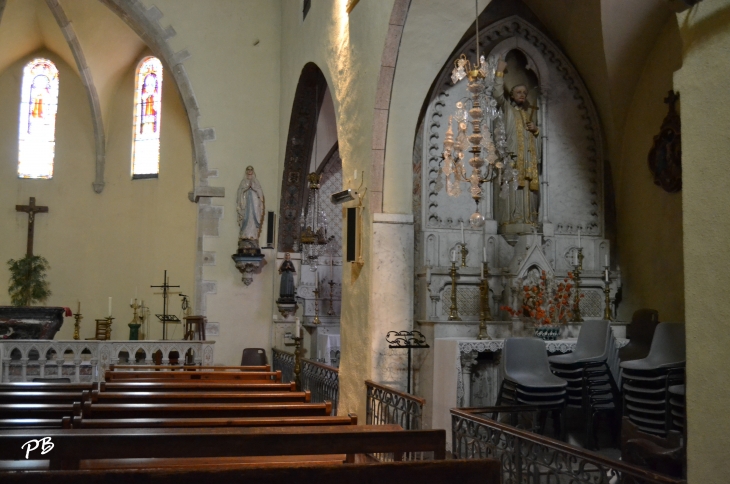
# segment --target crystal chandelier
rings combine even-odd
[[[319,199],[320,179],[320,175],[314,172],[308,175],[309,189],[308,201],[306,207],[306,213],[303,207],[300,218],[300,245],[302,252],[303,260],[309,261],[310,270],[314,272],[318,269],[319,256],[324,254],[328,242],[327,231],[328,229],[326,213],[321,208]]]
[[[476,209],[469,219],[471,227],[478,228],[484,226],[485,218],[479,211],[479,203],[484,193],[481,185],[495,180],[502,187],[500,195],[504,198],[510,188],[516,191],[516,176],[511,157],[507,150],[506,137],[502,115],[492,94],[498,59],[492,55],[487,62],[484,56],[479,56],[478,21],[478,9],[477,7],[476,24],[477,39],[476,44],[476,61],[473,65],[463,53],[455,62],[451,78],[454,85],[466,77],[468,78],[467,90],[471,96],[456,102],[456,112],[449,117],[449,124],[444,138],[443,171],[446,181],[446,191],[449,196],[458,197],[461,193],[461,183],[465,182],[470,184],[469,191],[476,204]],[[467,176],[464,160],[467,152],[472,154],[467,163],[472,167],[471,173]],[[454,138],[453,124],[456,120],[457,134]],[[471,123],[471,135],[467,132]]]

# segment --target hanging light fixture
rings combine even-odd
[[[300,245],[302,252],[302,260],[309,262],[310,270],[314,272],[318,270],[319,256],[324,254],[326,246],[329,241],[327,235],[328,227],[326,214],[320,205],[319,194],[321,175],[315,172],[308,174],[309,192],[306,207],[302,208],[300,219]],[[317,131],[318,119],[318,111],[315,121],[314,158],[316,167],[318,152],[318,135]],[[315,103],[319,103],[318,86],[315,91]]]
[[[479,211],[479,203],[485,193],[481,185],[496,180],[502,187],[503,197],[509,188],[516,189],[516,183],[509,183],[515,176],[510,155],[506,151],[507,144],[502,115],[492,94],[498,59],[491,56],[488,61],[479,52],[478,2],[475,0],[476,12],[476,61],[472,64],[463,53],[455,62],[451,78],[454,85],[466,77],[468,81],[467,90],[471,96],[456,102],[456,112],[449,117],[449,125],[444,139],[443,172],[446,178],[446,191],[449,196],[456,197],[461,195],[461,183],[465,182],[470,184],[469,191],[476,204],[476,209],[469,219],[471,227],[478,228],[484,226],[485,218]],[[464,160],[468,153],[472,153],[467,163],[473,168],[467,177]],[[456,139],[452,127],[456,120],[457,132]],[[505,168],[508,175],[503,181],[502,175]],[[471,134],[467,134],[469,125],[471,123]]]

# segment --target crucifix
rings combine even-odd
[[[35,203],[35,197],[30,197],[29,201],[29,205],[16,205],[16,211],[28,213],[28,224],[27,247],[27,256],[33,256],[34,225],[35,213],[49,213],[49,206],[37,206]]]
[[[163,325],[163,340],[167,340],[166,326],[168,322],[178,323],[181,321],[174,315],[167,314],[168,298],[170,293],[169,289],[174,288],[178,288],[181,286],[173,286],[169,285],[169,282],[166,269],[164,272],[164,280],[162,285],[156,286],[149,286],[152,288],[161,288],[163,296],[163,314],[156,314],[157,317]]]

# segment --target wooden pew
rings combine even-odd
[[[304,456],[379,453],[393,453],[397,461],[407,452],[432,452],[436,460],[445,460],[445,430],[422,430],[404,431],[398,426],[391,425],[365,426],[274,427],[238,428],[96,429],[51,429],[40,432],[31,430],[9,430],[0,434],[0,461],[49,460],[50,469],[82,469],[82,461],[102,459],[145,459],[138,462],[139,467],[156,467],[155,462],[148,459],[178,459],[231,457]],[[47,438],[54,446],[45,456],[39,451],[27,452],[28,446],[22,447],[27,441]]]
[[[79,392],[86,390],[99,389],[100,383],[98,382],[76,383],[56,383],[34,382],[10,382],[8,383],[0,383],[0,392],[30,391],[45,392]]]
[[[351,414],[346,417],[342,416],[315,416],[293,417],[255,417],[233,418],[164,418],[160,419],[140,418],[116,419],[85,419],[81,417],[65,418],[63,424],[63,428],[125,428],[129,429],[136,428],[171,428],[256,427],[295,426],[357,425],[357,415]]]
[[[94,390],[82,392],[80,401],[96,403],[106,403],[110,404],[121,403],[264,403],[287,402],[294,403],[298,402],[305,403],[311,402],[311,392],[307,390],[303,392],[290,391],[282,392],[176,392],[169,391],[163,392],[146,392],[101,392]]]
[[[274,372],[237,372],[217,371],[195,372],[179,372],[168,371],[164,372],[146,371],[114,371],[105,373],[105,379],[107,382],[124,380],[140,380],[144,381],[169,380],[237,380],[270,381],[281,382],[281,370]]]
[[[254,366],[209,366],[187,365],[123,365],[111,364],[108,371],[149,371],[153,370],[158,371],[217,371],[246,371],[267,372],[271,371],[270,365]]]
[[[132,418],[210,418],[265,417],[322,416],[330,415],[332,408],[332,403],[328,401],[323,403],[225,403],[215,404],[187,403],[165,404],[130,403],[124,404],[99,404],[88,402],[74,404],[74,415],[86,418],[104,418],[109,419]]]
[[[80,405],[80,399],[79,402],[44,404],[46,403],[20,403],[0,404],[0,419],[6,419],[10,420],[21,419],[60,419],[65,416],[70,416],[74,415],[74,405]]]
[[[494,459],[475,459],[471,460],[446,460],[411,462],[395,462],[368,464],[351,464],[347,465],[329,464],[310,465],[302,462],[270,464],[254,464],[235,468],[223,467],[192,469],[140,469],[106,470],[51,471],[32,474],[32,482],[39,484],[81,484],[102,482],[106,484],[126,484],[130,482],[164,484],[217,484],[244,483],[289,484],[296,482],[323,484],[363,483],[402,484],[406,482],[421,483],[496,484],[501,483],[501,463]],[[4,484],[29,483],[28,475],[20,472],[0,472],[0,479]]]
[[[54,391],[50,392],[42,391],[6,391],[0,392],[0,404],[21,403],[72,403],[82,401],[83,392],[90,393],[89,389],[84,391],[66,392]],[[94,391],[98,393],[95,389]]]
[[[121,381],[103,382],[100,391],[120,392],[129,391],[150,391],[161,392],[165,391],[180,392],[198,392],[202,391],[225,392],[296,391],[296,382],[284,383],[279,383],[271,381],[262,382],[252,381],[201,380],[155,381],[144,382],[131,380],[132,381]]]

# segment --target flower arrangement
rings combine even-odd
[[[535,321],[536,325],[565,324],[573,318],[572,306],[574,282],[574,276],[573,272],[568,272],[567,277],[560,282],[556,282],[553,278],[549,278],[543,269],[536,284],[525,284],[522,288],[522,305],[516,309],[505,305],[500,308],[514,317],[528,317]]]

